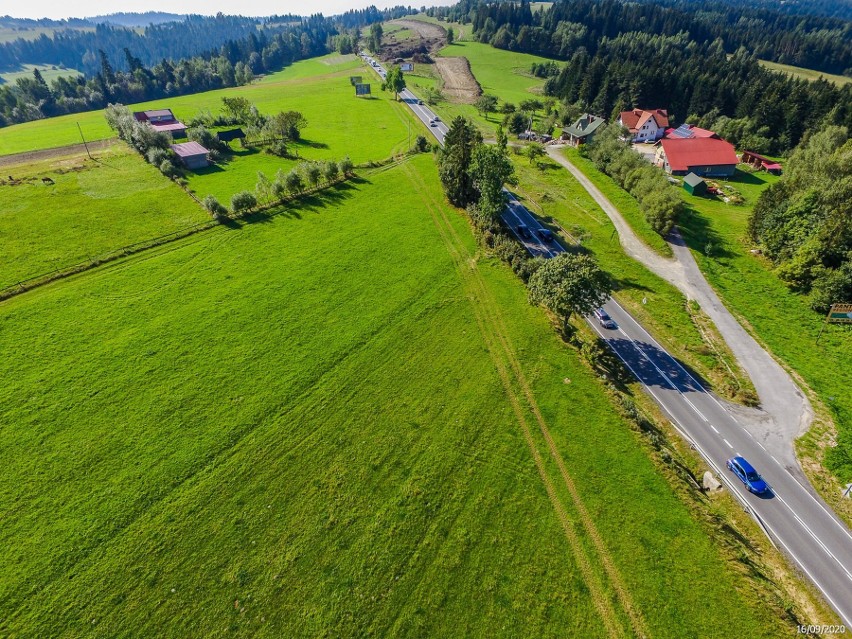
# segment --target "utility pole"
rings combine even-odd
[[[89,150],[87,143],[83,134],[82,129],[79,123],[80,122],[76,122],[79,131],[85,148],[88,156],[90,160],[94,160]]]

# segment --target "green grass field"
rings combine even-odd
[[[209,219],[209,215],[176,185],[122,144],[97,153],[98,162],[93,162],[81,154],[4,168],[3,175],[12,174],[18,182],[0,181],[0,247],[0,288],[58,269],[66,267],[132,243],[169,233]],[[53,179],[54,185],[42,183],[43,176]]]
[[[455,41],[462,41],[467,40],[471,37],[472,28],[471,24],[464,24],[453,22],[441,21],[421,13],[415,14],[417,15],[406,16],[406,20],[418,20],[439,25],[446,29],[451,27],[454,31],[454,37]]]
[[[132,108],[145,108],[158,105],[171,107],[178,117],[187,119],[204,109],[219,111],[222,96],[242,95],[254,102],[262,112],[297,109],[307,117],[308,125],[303,132],[303,140],[292,149],[300,158],[341,160],[346,154],[356,163],[380,160],[407,149],[410,135],[412,143],[417,134],[425,132],[423,126],[412,117],[408,109],[373,83],[375,93],[371,99],[355,98],[348,78],[355,73],[369,77],[370,72],[353,56],[330,55],[297,63],[283,72],[265,77],[252,86],[204,93],[148,103]],[[201,197],[212,194],[226,204],[237,191],[254,189],[260,170],[272,179],[278,169],[289,170],[299,159],[283,159],[259,150],[245,150],[232,143],[235,152],[218,165],[188,174],[189,187]],[[112,136],[100,111],[9,127],[4,130],[0,150],[5,142],[20,150],[25,143],[32,146],[26,150],[47,147],[67,127],[77,128],[69,117],[79,117],[89,139]]]
[[[759,60],[760,64],[769,69],[812,81],[821,77],[839,86],[852,82],[852,77],[830,74],[814,70],[763,60]]]
[[[6,636],[338,636],[607,637],[639,631],[653,637],[705,637],[730,627],[747,637],[772,637],[788,630],[770,607],[741,595],[742,578],[723,563],[713,543],[652,464],[634,431],[614,412],[599,382],[555,336],[544,313],[527,305],[524,288],[502,264],[474,259],[474,242],[464,215],[445,206],[431,157],[419,156],[254,223],[212,230],[1,303],[0,464],[0,540],[7,552],[0,578],[0,630]],[[557,470],[562,458],[572,483]]]
[[[500,102],[510,102],[516,105],[523,100],[540,97],[544,81],[528,74],[532,62],[542,62],[548,59],[531,55],[504,51],[476,42],[460,42],[441,49],[440,56],[460,56],[468,58],[472,73],[482,87],[484,93],[497,97]],[[486,137],[493,138],[497,126],[502,120],[503,116],[497,113],[491,114],[486,118],[480,115],[472,104],[458,104],[445,100],[434,107],[435,111],[441,115],[447,123],[457,116],[469,118],[477,125]],[[406,74],[406,81],[415,94],[421,95],[424,88],[434,88],[439,86],[438,75],[431,65],[416,65],[414,74]]]
[[[355,57],[332,55],[299,62],[280,72],[264,77],[251,85],[147,102],[129,106],[136,111],[160,106],[171,108],[178,118],[189,119],[204,109],[219,112],[222,96],[242,96],[254,103],[264,113],[293,109],[305,112],[309,126],[302,132],[306,140],[328,146],[315,149],[315,157],[341,157],[348,152],[355,163],[384,156],[407,135],[407,125],[398,114],[383,105],[392,97],[381,92],[374,81],[374,99],[356,99],[348,79],[350,75],[367,75],[367,70]],[[103,116],[103,111],[99,110],[25,123],[5,128],[0,136],[0,155],[80,143],[79,123],[88,140],[105,139],[114,136]],[[368,123],[370,130],[361,130]]]
[[[45,65],[23,64],[20,68],[13,71],[7,71],[0,73],[0,84],[4,83],[14,83],[17,78],[21,77],[32,78],[34,69],[38,69],[47,83],[49,84],[55,79],[62,77],[75,77],[82,74],[74,69],[62,68],[52,65]]]
[[[732,206],[714,198],[694,198],[684,192],[684,198],[693,210],[682,223],[683,234],[708,279],[732,311],[743,317],[773,353],[800,375],[832,412],[839,429],[838,449],[828,456],[827,463],[843,484],[852,480],[852,396],[848,390],[852,384],[852,372],[847,364],[852,360],[852,341],[849,328],[842,326],[827,326],[818,344],[817,337],[823,325],[824,318],[810,310],[805,297],[792,293],[778,278],[764,259],[749,252],[751,245],[746,238],[748,215],[760,192],[770,183],[779,179],[764,172],[750,174],[738,171],[736,180],[729,182],[746,198],[743,206]],[[716,246],[716,254],[709,257],[704,252],[709,241]]]

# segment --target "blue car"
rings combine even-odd
[[[755,494],[762,494],[770,489],[763,479],[750,464],[747,460],[740,456],[727,460],[727,466],[744,484],[749,491]]]

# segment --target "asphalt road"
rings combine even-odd
[[[848,629],[852,630],[852,532],[811,489],[803,480],[797,478],[764,447],[721,401],[712,394],[683,366],[659,345],[645,329],[614,300],[610,299],[603,307],[617,324],[616,329],[603,329],[593,316],[585,319],[617,355],[669,417],[682,436],[691,443],[713,469],[716,475],[754,518],[775,545],[782,549],[815,585],[838,614]],[[543,241],[540,231],[546,227],[508,191],[508,204],[502,220],[532,255],[550,258],[566,249],[558,240]],[[726,466],[726,461],[735,456],[744,456],[771,487],[764,495],[753,495]],[[401,96],[428,127],[436,115],[417,100],[413,93],[407,90]],[[441,145],[447,132],[445,124],[430,128]],[[529,237],[520,236],[518,224],[524,224],[529,230]],[[383,79],[385,70],[380,65],[374,68]],[[369,65],[374,61],[368,56],[364,56]]]
[[[400,99],[405,102],[430,131],[442,146],[444,142],[444,138],[448,131],[447,125],[440,120],[439,116],[426,105],[420,103],[421,101],[417,96],[408,89],[404,89],[399,95]],[[361,53],[362,57],[380,77],[383,81],[387,73],[383,66],[376,60],[368,55]]]

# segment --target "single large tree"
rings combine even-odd
[[[452,122],[444,141],[444,147],[441,152],[438,159],[440,177],[448,200],[455,206],[464,207],[477,201],[478,193],[470,173],[470,167],[474,150],[482,141],[482,136],[473,123],[461,116],[457,116]]]
[[[381,48],[381,44],[383,36],[383,29],[380,23],[374,23],[371,27],[369,36],[367,41],[367,45],[370,51],[375,54],[378,54]]]
[[[474,185],[479,193],[478,209],[482,216],[493,220],[499,217],[505,207],[505,195],[503,188],[505,183],[513,181],[514,175],[514,168],[504,149],[496,145],[480,144],[473,150],[470,172]]]
[[[406,88],[406,84],[402,70],[398,65],[394,65],[387,73],[385,81],[382,85],[382,89],[392,91],[395,95],[395,97],[398,101],[398,94]]]
[[[526,154],[529,159],[529,162],[531,165],[536,163],[538,159],[545,156],[546,152],[544,147],[541,143],[533,141],[529,144],[526,149]]]
[[[475,104],[477,111],[487,119],[489,113],[495,112],[497,108],[497,98],[490,95],[482,94]]]
[[[544,306],[562,320],[563,333],[567,332],[568,322],[573,313],[585,314],[589,313],[608,299],[611,293],[611,281],[607,274],[601,270],[592,256],[567,253],[560,253],[540,266],[529,280],[529,299],[532,304]]]

